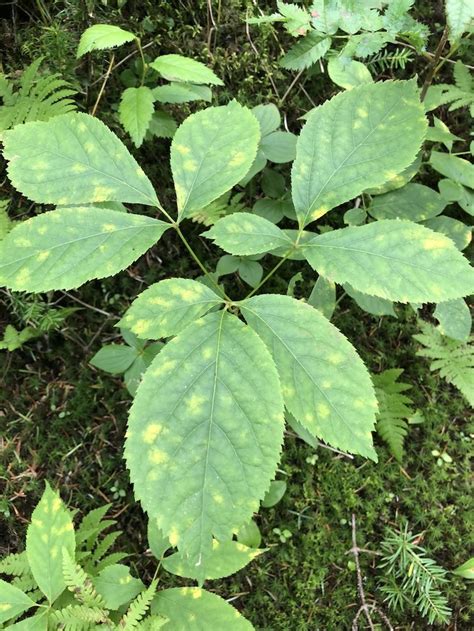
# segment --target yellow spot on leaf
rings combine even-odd
[[[212,495],[212,497],[213,501],[218,504],[222,504],[224,500],[223,496],[220,494],[216,493]]]
[[[103,231],[108,232],[112,232],[117,229],[116,225],[115,224],[107,223],[105,224],[103,224],[102,227]]]
[[[195,588],[193,589],[192,598],[194,599],[198,599],[202,597],[202,589],[200,588]]]
[[[178,143],[175,143],[173,146],[174,150],[181,154],[182,155],[186,155],[190,153],[190,148],[186,146],[182,145]]]
[[[183,162],[183,166],[184,170],[189,172],[193,172],[197,171],[198,167],[198,166],[196,161],[192,159],[188,159]]]
[[[446,239],[441,236],[433,236],[428,238],[423,241],[423,247],[425,250],[440,249],[446,248]]]
[[[36,260],[40,262],[45,260],[50,256],[50,252],[46,250],[45,250],[37,254]]]
[[[52,502],[52,512],[58,512],[61,507],[62,503],[60,499],[61,498],[56,497]]]
[[[229,162],[229,166],[233,167],[235,166],[239,166],[245,162],[246,158],[246,154],[243,152],[237,152],[233,154],[232,158]]]
[[[316,408],[318,416],[322,418],[327,418],[330,414],[330,409],[328,405],[324,403],[319,403]]]
[[[28,247],[32,245],[31,240],[23,237],[18,237],[14,239],[15,246],[16,245],[22,247]]]
[[[168,459],[168,454],[167,454],[161,450],[157,449],[152,449],[149,456],[149,460],[154,464],[161,464],[167,461]]]
[[[338,365],[341,364],[344,360],[344,356],[339,352],[333,352],[328,355],[328,362],[334,365]]]
[[[144,431],[142,435],[143,439],[145,443],[150,444],[154,442],[154,441],[161,432],[163,428],[162,424],[154,423],[150,423]]]
[[[153,372],[153,376],[162,376],[171,371],[174,367],[177,361],[173,360],[166,360],[159,366],[155,368]]]
[[[368,116],[368,112],[367,108],[362,107],[358,107],[356,111],[357,115],[361,118],[367,118]]]
[[[150,327],[152,323],[150,320],[143,319],[139,319],[133,326],[132,329],[134,333],[138,334],[138,335],[146,332]]]
[[[169,538],[170,544],[174,547],[176,547],[178,543],[180,538],[176,527],[172,527],[170,532],[169,534]]]
[[[86,171],[87,171],[87,167],[84,165],[80,163],[77,163],[73,165],[71,170],[75,173],[82,173]]]
[[[313,211],[310,216],[312,220],[316,220],[323,216],[323,215],[327,213],[328,209],[327,205],[323,205]]]
[[[21,285],[28,282],[30,279],[30,271],[26,269],[24,269],[19,272],[15,278],[15,283],[17,283]]]
[[[193,394],[186,402],[186,407],[189,412],[195,414],[199,413],[202,407],[202,405],[206,399],[204,396]]]

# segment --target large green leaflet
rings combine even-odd
[[[266,252],[281,247],[288,249],[292,247],[292,242],[288,235],[274,224],[266,219],[250,213],[243,212],[232,214],[222,218],[215,223],[212,228],[202,235],[212,240],[225,251],[235,255],[252,255]]]
[[[131,409],[125,449],[125,455],[137,498],[171,543],[197,564],[211,548],[213,534],[219,540],[230,539],[234,531],[249,520],[265,493],[273,476],[279,457],[283,435],[283,406],[278,375],[271,357],[264,344],[252,330],[226,311],[209,314],[191,324],[164,348],[146,372]]]
[[[146,339],[158,339],[176,335],[189,324],[223,301],[213,290],[202,283],[188,279],[175,278],[164,280],[152,285],[137,297],[122,319],[119,324],[133,331],[138,337]]]
[[[160,614],[168,619],[162,628],[165,631],[220,631],[226,629],[230,631],[251,631],[255,628],[242,616],[239,611],[215,594],[206,591],[198,587],[184,587],[167,589],[159,591],[153,601],[151,608],[152,614]]]
[[[300,227],[304,227],[336,206],[353,198],[369,187],[379,186],[399,173],[413,161],[424,137],[427,125],[415,81],[367,84],[340,94],[311,112],[298,140],[297,153],[292,172],[292,195]]]
[[[81,37],[77,52],[78,58],[93,50],[101,50],[120,46],[135,39],[135,35],[132,33],[114,25],[104,24],[96,24],[85,30]]]
[[[438,215],[443,211],[447,204],[441,195],[434,190],[426,186],[415,183],[408,183],[405,187],[374,197],[368,211],[370,215],[377,219],[404,219],[417,222],[425,220]]]
[[[90,280],[110,276],[126,268],[158,240],[171,224],[145,216],[92,207],[76,207],[59,209],[39,215],[16,226],[0,244],[0,283],[14,290],[38,292],[54,289],[68,289],[77,287]]]
[[[26,545],[26,551],[30,568],[38,586],[45,595],[49,602],[53,602],[64,590],[66,586],[63,576],[62,561],[64,549],[73,557],[75,549],[75,540],[74,529],[71,515],[59,496],[58,492],[53,491],[47,483],[46,488],[40,501],[33,512],[30,525],[27,532]]]
[[[13,617],[17,616],[35,605],[35,602],[26,594],[20,589],[15,586],[8,583],[0,578],[0,624],[1,624]]]
[[[377,456],[372,444],[371,432],[374,427],[377,404],[369,373],[352,345],[318,310],[302,302],[287,296],[271,295],[259,295],[241,303],[241,310],[246,320],[264,341],[271,352],[280,376],[286,409],[312,434],[341,449],[377,460]]]
[[[347,283],[360,292],[399,302],[436,302],[469,295],[474,287],[474,273],[467,260],[456,248],[451,240],[445,236],[413,222],[400,220],[381,220],[367,225],[335,230],[315,237],[304,246],[304,253],[309,263],[319,273],[338,283]]]
[[[171,163],[177,198],[178,209],[180,218],[188,216],[194,211],[201,209],[237,184],[248,172],[255,158],[260,137],[259,124],[250,110],[233,101],[225,106],[208,108],[188,117],[176,132],[171,147]]]
[[[12,130],[4,132],[4,157],[9,160],[8,173],[13,185],[27,197],[35,202],[62,205],[111,201],[117,201],[150,205],[158,205],[157,196],[148,178],[117,136],[95,117],[80,112],[56,117],[44,122],[32,122],[17,126]]]

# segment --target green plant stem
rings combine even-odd
[[[203,272],[204,274],[214,286],[217,290],[219,294],[229,301],[232,302],[232,301],[226,293],[219,285],[214,279],[199,258],[183,234],[178,224],[173,221],[173,226],[188,251],[194,260]]]
[[[260,282],[246,297],[245,300],[251,297],[266,283],[269,278],[273,276],[275,272],[279,269],[292,253],[295,249],[293,246],[289,251],[270,271]]]
[[[136,40],[137,47],[142,61],[142,72],[141,81],[140,85],[143,86],[144,84],[147,71],[147,64],[146,64],[140,38],[137,37]]]

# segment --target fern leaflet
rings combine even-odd
[[[379,411],[377,417],[376,431],[387,444],[392,454],[400,464],[403,458],[404,442],[408,427],[407,419],[413,414],[412,401],[409,397],[402,393],[412,387],[408,384],[397,381],[403,371],[402,369],[389,369],[378,375],[373,375],[373,381],[379,406]]]
[[[76,599],[82,604],[90,608],[99,608],[105,605],[103,598],[96,591],[91,580],[84,570],[77,564],[74,561],[66,550],[63,550],[63,575],[67,586],[73,593]]]
[[[120,621],[119,626],[125,631],[131,631],[139,627],[140,621],[146,614],[155,595],[157,587],[157,582],[155,579],[146,590],[138,595],[130,605],[126,613]]]
[[[460,390],[471,406],[474,406],[474,346],[469,343],[464,343],[442,335],[435,327],[425,322],[420,322],[422,333],[412,336],[425,347],[418,351],[417,355],[433,359],[429,369],[433,371],[438,370],[441,377]]]

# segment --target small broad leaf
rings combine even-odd
[[[13,185],[28,198],[36,202],[62,205],[111,201],[129,202],[155,206],[158,202],[155,192],[148,178],[117,136],[96,118],[86,114],[76,113],[55,117],[45,122],[32,122],[20,125],[3,134],[4,146],[4,157],[9,161],[8,174]]]
[[[373,83],[373,79],[369,70],[362,62],[349,58],[337,56],[339,57],[331,57],[328,62],[327,68],[329,76],[334,83],[346,90],[350,90],[361,85]]]
[[[254,627],[233,607],[220,597],[197,587],[183,587],[160,590],[152,602],[151,609],[152,614],[158,613],[169,619],[162,628],[166,631],[187,631],[191,628],[195,631],[205,631],[227,629],[231,631],[253,631]]]
[[[3,623],[11,618],[19,615],[37,604],[31,598],[20,589],[0,579],[0,624]]]
[[[430,164],[436,171],[456,182],[470,188],[474,188],[474,165],[466,160],[450,154],[432,151],[430,157]]]
[[[279,62],[283,68],[291,70],[303,70],[309,67],[325,55],[331,45],[331,38],[327,36],[322,36],[313,30],[289,49],[289,50]]]
[[[447,204],[440,194],[428,187],[420,184],[410,183],[403,187],[378,196],[374,197],[368,211],[371,216],[377,219],[405,219],[417,222],[425,220],[438,215],[443,211]]]
[[[474,217],[474,192],[458,183],[448,179],[443,179],[438,183],[438,187],[443,198],[449,201],[456,201],[461,207],[464,210]]]
[[[467,342],[470,336],[472,324],[472,319],[470,310],[465,301],[461,299],[457,299],[437,304],[436,308],[433,315],[439,322],[439,330],[442,334],[463,342]]]
[[[225,251],[235,255],[252,255],[267,252],[278,247],[291,247],[292,243],[288,236],[279,228],[265,218],[249,213],[243,212],[229,215],[220,219],[206,232],[201,234],[211,240]]]
[[[111,344],[103,346],[91,359],[90,363],[97,368],[106,372],[113,374],[120,374],[126,371],[136,359],[138,355],[138,351],[130,346],[121,344]]]
[[[299,137],[292,172],[292,194],[300,228],[320,217],[333,208],[353,198],[369,187],[378,186],[389,180],[413,162],[423,139],[427,125],[415,81],[388,82],[363,86],[341,93],[312,111]],[[405,132],[400,134],[401,127]]]
[[[110,276],[127,267],[155,243],[171,225],[146,216],[90,207],[60,208],[41,214],[16,226],[0,244],[0,283],[16,291],[40,292],[55,289],[66,289],[75,288],[90,280]]]
[[[467,561],[452,571],[452,573],[463,578],[470,579],[474,579],[474,556]]]
[[[248,547],[254,548],[258,548],[261,544],[262,538],[259,528],[255,521],[252,518],[250,521],[239,528],[237,532],[237,538],[239,542]]]
[[[146,339],[158,339],[176,335],[189,324],[203,315],[222,302],[221,298],[210,288],[199,282],[188,279],[173,278],[161,281],[152,285],[137,297],[122,319],[119,324],[132,330],[138,337]]]
[[[75,540],[74,529],[71,515],[57,492],[53,491],[47,482],[46,487],[41,499],[32,514],[31,522],[27,530],[26,545],[26,551],[31,571],[39,587],[51,604],[66,588],[62,567],[63,549],[73,556],[75,551]]]
[[[329,320],[330,320],[334,312],[336,305],[336,290],[335,283],[326,279],[320,275],[317,280],[308,298],[308,304],[317,309]]]
[[[105,605],[108,609],[115,610],[134,599],[145,587],[141,580],[131,576],[130,570],[127,566],[119,564],[113,564],[103,569],[97,576],[93,578],[93,584],[97,593],[104,599]]]
[[[465,32],[472,30],[474,21],[474,7],[471,0],[446,0],[446,5],[445,5],[449,30],[449,34],[450,42],[453,43],[460,39]]]
[[[260,135],[258,122],[250,111],[234,101],[226,106],[209,108],[188,117],[178,129],[173,139],[171,147],[171,166],[176,190],[179,218],[187,217],[194,211],[199,210],[229,190],[243,178],[250,168],[255,158]]]
[[[455,247],[452,241],[443,235],[413,222],[398,220],[381,220],[366,225],[335,230],[315,237],[304,246],[304,253],[309,263],[319,273],[338,283],[347,283],[360,292],[399,302],[438,302],[468,295],[472,292],[474,284],[474,272],[467,261]]]
[[[113,48],[134,40],[137,37],[132,33],[117,26],[106,24],[96,24],[85,30],[81,37],[77,52],[77,58],[93,50],[99,50]]]
[[[422,224],[436,232],[444,234],[451,239],[459,250],[464,250],[471,243],[472,237],[472,227],[467,225],[460,221],[451,217],[442,215],[428,219]]]
[[[273,104],[261,104],[251,109],[252,113],[257,119],[259,123],[262,138],[265,136],[278,129],[281,123],[281,117],[278,108]]]
[[[142,143],[149,126],[154,109],[154,99],[152,91],[147,86],[141,86],[137,88],[131,87],[126,89],[122,94],[119,109],[119,119],[124,128],[130,135],[136,147],[139,147]]]
[[[334,447],[366,456],[376,461],[377,457],[372,444],[371,432],[374,428],[377,405],[369,374],[362,361],[351,344],[319,311],[302,302],[286,296],[270,295],[260,295],[240,303],[241,310],[246,320],[264,341],[270,350],[280,375],[284,400],[287,409],[305,428]]]
[[[213,535],[220,540],[230,539],[234,531],[252,516],[272,479],[279,457],[283,434],[283,407],[278,376],[271,357],[263,343],[255,333],[234,316],[224,311],[206,315],[189,326],[166,345],[148,369],[138,390],[130,415],[125,451],[125,455],[137,498],[171,543],[196,564],[211,548]]]
[[[176,54],[161,55],[153,61],[149,65],[166,79],[172,81],[189,82],[195,84],[220,85],[221,87],[224,83],[206,66],[202,63],[190,58]]]
[[[182,555],[178,553],[165,557],[162,562],[163,566],[168,572],[182,577],[189,578],[200,581],[217,579],[229,576],[237,572],[247,565],[255,558],[265,551],[251,548],[232,540],[220,542],[214,539],[212,543],[212,549],[203,557],[199,566],[190,562]]]
[[[269,508],[275,506],[283,497],[285,493],[287,488],[287,483],[283,480],[275,480],[271,482],[269,489],[266,494],[261,504],[263,508]]]
[[[176,132],[177,124],[170,114],[164,111],[155,111],[151,118],[148,129],[149,134],[155,137],[172,138]]]
[[[256,288],[260,282],[263,276],[263,267],[259,262],[244,258],[240,262],[238,270],[239,275],[243,281],[249,285],[253,288]]]
[[[293,134],[289,132],[275,131],[262,138],[260,148],[266,158],[272,162],[277,163],[284,163],[294,161],[296,154],[296,149],[297,137]]]
[[[349,296],[357,303],[359,307],[368,313],[377,316],[389,315],[392,316],[397,317],[392,302],[383,298],[362,293],[356,290],[348,284],[344,284],[344,289]]]
[[[177,104],[201,100],[210,102],[212,97],[212,91],[206,86],[173,82],[169,84],[156,87],[152,90],[154,98],[159,102]]]

